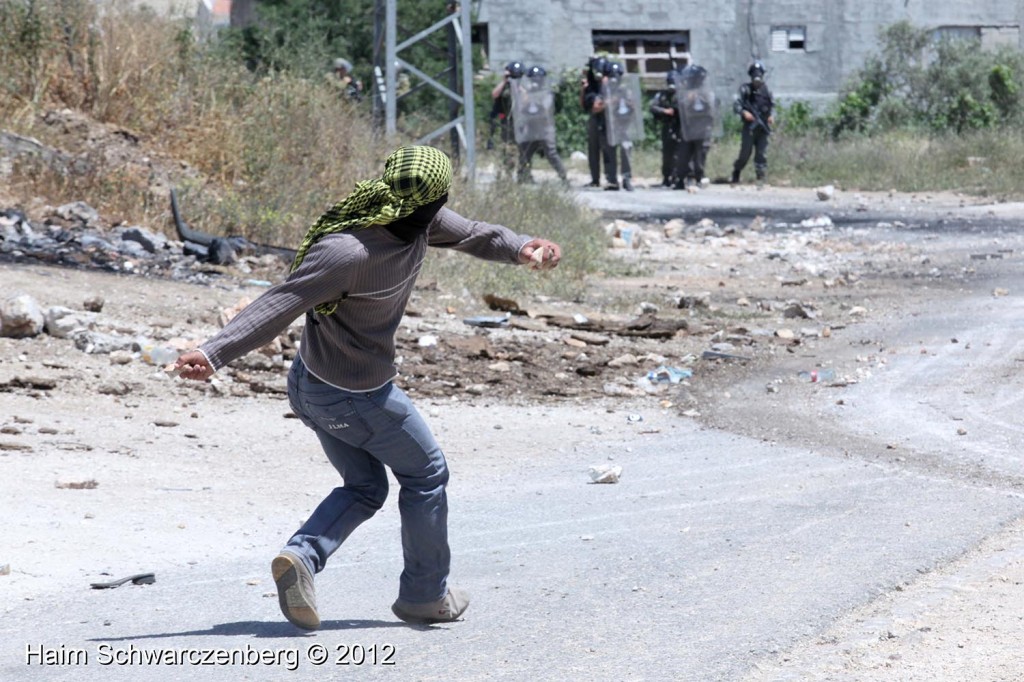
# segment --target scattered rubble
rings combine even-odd
[[[872,235],[873,226],[841,227],[823,214],[784,224],[759,215],[749,222],[675,219],[647,222],[617,220],[608,224],[609,256],[639,265],[650,273],[632,280],[596,281],[587,302],[517,300],[486,291],[475,298],[441,297],[428,287],[418,288],[395,338],[402,385],[411,394],[449,399],[467,395],[514,400],[577,399],[604,396],[655,396],[685,414],[700,414],[691,388],[706,384],[714,374],[796,349],[809,356],[833,341],[834,332],[865,317],[873,301],[858,293],[867,277],[966,278],[970,273],[945,263],[933,263],[902,241],[883,241]],[[235,239],[215,247],[213,237],[190,230],[174,200],[179,239],[172,239],[145,225],[110,225],[86,204],[75,202],[44,210],[41,218],[29,219],[18,209],[0,210],[0,259],[91,268],[157,280],[164,278],[229,288],[280,281],[287,269],[289,253],[256,252],[257,247]],[[100,357],[107,367],[125,370],[89,383],[89,390],[123,401],[151,381],[175,381],[158,369],[217,330],[251,300],[240,293],[234,305],[208,313],[204,324],[114,319],[103,297],[84,293],[81,305],[56,306],[10,292],[0,305],[0,335],[29,344],[63,343],[74,352]],[[205,392],[211,396],[283,396],[285,371],[298,349],[302,319],[274,342],[225,368],[209,383],[175,382],[176,390]],[[16,359],[0,375],[0,391],[44,394],[68,379],[22,369]],[[994,297],[1010,293],[995,288]]]

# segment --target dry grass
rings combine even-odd
[[[569,300],[581,298],[587,287],[587,276],[606,266],[607,238],[600,226],[599,216],[577,204],[571,195],[558,185],[546,184],[523,186],[507,181],[500,181],[490,187],[473,188],[460,183],[453,189],[451,207],[463,215],[479,220],[505,225],[519,233],[550,239],[562,247],[564,256],[559,267],[552,271],[534,272],[524,268],[504,268],[446,251],[432,251],[425,268],[425,276],[444,282],[457,291],[467,288],[478,292],[515,297],[530,292],[550,295]]]
[[[57,146],[67,141],[42,120],[47,110],[68,108],[85,113],[96,121],[123,128],[139,141],[139,156],[163,157],[171,167],[180,161],[198,170],[198,179],[183,188],[191,222],[203,230],[241,234],[262,241],[291,243],[315,215],[365,177],[378,173],[385,151],[374,140],[365,112],[354,111],[324,84],[278,74],[259,79],[241,67],[201,51],[184,24],[127,9],[100,14],[93,3],[80,0],[68,2],[36,2],[34,16],[18,13],[15,2],[0,7],[0,116],[8,129]],[[147,196],[149,179],[124,167],[124,157],[110,158],[107,148],[77,149],[84,171],[70,176],[35,168],[24,174],[19,185],[24,193],[56,194],[69,200],[84,198],[104,212],[135,222],[150,222],[166,212],[166,200]]]
[[[281,73],[258,77],[195,43],[186,25],[128,9],[102,14],[87,0],[38,1],[35,19],[17,15],[8,2],[0,11],[0,114],[9,130],[34,136],[75,156],[77,173],[23,166],[18,187],[24,196],[43,195],[54,201],[84,200],[112,218],[170,229],[166,195],[153,192],[153,175],[159,167],[179,190],[184,216],[193,227],[215,234],[240,234],[263,243],[294,245],[321,210],[348,193],[357,181],[379,175],[384,157],[403,140],[381,141],[369,123],[368,103],[356,109],[323,80],[308,80]],[[429,261],[426,274],[447,287],[514,295],[530,290],[574,297],[584,289],[586,274],[601,265],[606,239],[595,216],[580,209],[563,190],[544,186],[526,188],[511,184],[477,190],[458,179],[452,193],[452,207],[474,218],[560,241],[568,255],[559,270],[541,275],[438,254]],[[68,134],[67,118],[45,113],[66,108],[86,114],[75,121],[92,120],[106,124],[88,132]]]
[[[771,183],[810,186],[833,183],[850,190],[894,190],[908,192],[948,190],[1007,199],[1024,199],[1024,165],[1019,161],[1024,155],[1024,131],[1016,129],[991,129],[960,134],[930,135],[918,132],[896,131],[870,137],[857,137],[838,141],[823,139],[816,135],[796,136],[780,133],[773,135],[768,150],[769,176]],[[728,138],[715,144],[709,155],[707,173],[709,177],[728,178],[739,149],[739,138]],[[746,180],[753,176],[752,159],[744,174]]]

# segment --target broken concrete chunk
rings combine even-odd
[[[615,368],[626,366],[635,366],[639,364],[639,360],[634,354],[625,354],[608,361],[607,366]]]
[[[589,473],[593,483],[609,484],[613,484],[618,482],[622,472],[622,467],[618,465],[607,465],[603,464],[589,467]]]
[[[711,296],[710,292],[701,292],[690,295],[681,295],[677,302],[677,307],[683,309],[710,308],[711,304]]]
[[[95,321],[95,315],[91,313],[77,312],[62,306],[52,306],[45,311],[44,318],[44,326],[47,333],[56,338],[68,338],[76,331],[89,329]]]
[[[34,299],[27,294],[19,293],[7,297],[0,302],[0,336],[15,338],[24,338],[37,336],[44,330],[45,319],[42,311]]]
[[[817,315],[813,311],[801,304],[796,302],[791,302],[783,312],[783,317],[791,319],[795,318],[800,319],[812,319]]]
[[[595,333],[579,330],[578,330],[571,333],[571,338],[581,341],[585,344],[590,345],[598,345],[596,346],[606,345],[612,341],[610,337]]]
[[[88,354],[108,354],[120,350],[132,350],[135,345],[134,339],[89,331],[76,331],[72,335],[76,348]]]
[[[101,296],[97,295],[93,295],[83,301],[83,307],[86,311],[96,313],[101,312],[105,304],[105,299]]]

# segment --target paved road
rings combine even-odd
[[[258,551],[197,568],[169,566],[154,585],[96,592],[69,585],[6,609],[0,633],[3,644],[0,678],[24,680],[189,679],[200,671],[193,666],[102,667],[104,646],[116,652],[201,648],[304,652],[314,643],[335,651],[357,645],[389,655],[395,666],[360,669],[361,674],[393,676],[397,679],[678,680],[738,679],[754,661],[817,633],[838,615],[964,552],[1024,509],[1021,498],[1002,491],[819,454],[693,428],[629,443],[609,443],[521,469],[515,481],[497,480],[453,495],[453,542],[458,580],[476,596],[464,623],[422,630],[396,625],[380,595],[399,570],[394,508],[366,526],[318,580],[325,627],[316,635],[306,637],[278,619],[275,601],[245,582],[265,564]],[[24,662],[28,647],[81,648],[89,654],[89,666],[27,666]],[[611,454],[626,472],[619,485],[582,485],[580,471]],[[223,669],[223,679],[285,679],[284,663]],[[298,664],[301,679],[314,676],[315,668],[302,654]],[[194,558],[202,559],[203,547],[194,546]]]

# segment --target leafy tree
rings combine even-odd
[[[988,81],[992,94],[992,99],[999,112],[1000,116],[1005,119],[1011,119],[1017,111],[1021,87],[1014,81],[1013,69],[1005,63],[999,63],[991,67],[989,74]]]
[[[880,31],[880,54],[869,56],[864,65],[843,88],[839,99],[827,116],[833,136],[854,132],[872,132],[906,128],[921,128],[958,132],[1008,124],[1019,120],[1024,99],[1021,95],[1024,70],[1024,54],[1010,49],[994,51],[982,50],[978,41],[955,39],[934,40],[930,31],[916,28],[906,22],[899,22]]]
[[[374,86],[373,64],[376,2],[372,0],[260,0],[257,6],[257,19],[252,26],[227,31],[222,47],[236,58],[241,58],[254,72],[287,71],[306,78],[322,78],[330,73],[333,59],[341,56],[352,62],[354,75],[369,92]],[[419,79],[407,74],[411,92],[400,102],[405,126],[417,134],[433,127],[434,119],[447,117],[450,100],[429,87],[418,87]],[[401,52],[400,56],[442,83],[447,84],[447,75],[443,75],[450,65],[447,32],[440,31]],[[402,40],[448,16],[449,1],[445,0],[403,0],[397,4],[398,40]]]

